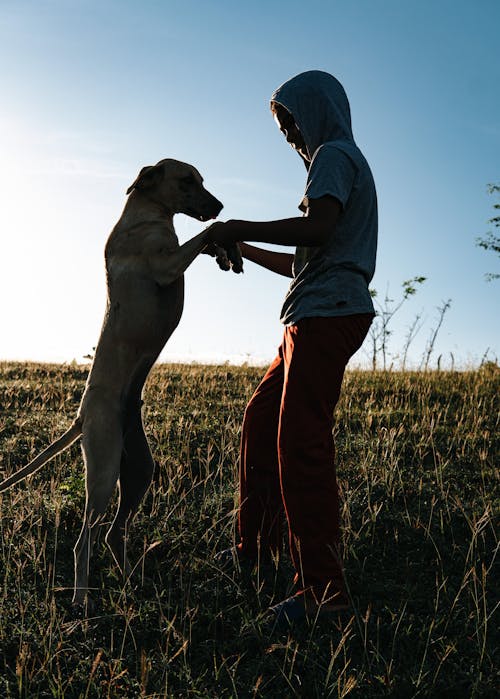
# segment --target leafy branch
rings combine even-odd
[[[418,286],[425,282],[427,278],[423,276],[416,276],[408,280],[403,281],[402,286],[403,294],[401,298],[397,301],[389,297],[389,292],[387,288],[383,303],[379,303],[377,299],[378,293],[375,289],[369,289],[376,309],[376,317],[374,322],[370,331],[370,335],[372,343],[372,367],[375,371],[377,367],[377,358],[380,351],[382,355],[383,370],[387,370],[388,350],[389,339],[392,334],[392,330],[389,326],[394,316],[401,308],[408,299],[410,297],[416,294]],[[404,356],[405,360],[411,342],[420,328],[418,325],[421,317],[418,317],[410,329],[406,339]]]
[[[485,235],[485,236],[476,238],[476,245],[488,251],[491,251],[500,256],[500,236],[489,230]],[[488,190],[490,194],[500,194],[500,185],[488,184]],[[488,224],[492,224],[496,227],[500,227],[500,215],[497,215],[488,220]],[[500,273],[487,273],[485,277],[487,281],[500,278]],[[500,203],[494,203],[493,208],[498,211],[500,210]]]

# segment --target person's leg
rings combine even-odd
[[[339,556],[340,530],[338,492],[334,459],[334,446],[332,434],[334,409],[339,397],[345,367],[349,359],[361,345],[371,323],[371,316],[358,315],[345,317],[304,319],[295,326],[286,328],[283,355],[285,366],[285,383],[282,400],[278,442],[282,493],[289,527],[290,552],[296,571],[296,581],[300,591],[311,591],[318,602],[335,594],[344,595],[342,566]]]
[[[237,548],[243,557],[256,558],[260,555],[276,554],[281,547],[283,508],[280,485],[277,446],[278,423],[283,387],[283,368],[282,349],[279,354],[270,366],[246,408],[242,428],[240,459],[240,488],[239,531],[240,541]]]

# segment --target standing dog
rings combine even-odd
[[[86,504],[82,529],[74,549],[75,571],[73,604],[81,607],[88,599],[89,560],[95,535],[117,483],[119,487],[119,507],[105,539],[118,565],[126,575],[129,571],[126,553],[127,528],[151,482],[154,464],[143,427],[141,412],[143,385],[153,364],[181,318],[184,298],[184,271],[207,244],[206,232],[202,232],[179,247],[173,224],[173,214],[183,213],[203,222],[218,216],[223,205],[203,187],[203,179],[193,166],[166,158],[155,165],[143,168],[127,192],[129,196],[122,214],[108,239],[105,250],[108,296],[106,312],[94,359],[76,418],[69,430],[25,467],[0,484],[1,492],[38,470],[50,459],[73,443],[80,435],[86,472]],[[224,269],[243,270],[239,249],[233,248],[225,253],[219,248],[217,252],[219,265]]]

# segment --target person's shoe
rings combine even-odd
[[[282,629],[287,629],[296,624],[300,624],[310,619],[315,620],[318,618],[326,618],[349,610],[350,606],[346,598],[339,594],[320,604],[301,593],[291,597],[269,608],[269,613],[274,622],[275,627]]]
[[[307,615],[304,601],[302,596],[291,597],[269,608],[269,613],[270,619],[274,622],[274,626],[281,629],[289,628],[291,626],[296,623],[305,621]]]

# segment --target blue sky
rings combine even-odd
[[[485,283],[484,272],[498,271],[497,258],[475,246],[475,237],[486,233],[496,199],[487,193],[487,184],[500,181],[500,65],[498,45],[499,1],[417,0],[324,0],[240,3],[220,1],[0,0],[0,75],[1,230],[0,285],[2,324],[0,359],[81,360],[96,344],[105,305],[103,250],[106,238],[123,209],[126,189],[142,166],[170,156],[196,164],[210,190],[226,204],[220,218],[274,219],[295,216],[305,183],[304,166],[282,137],[268,110],[271,91],[292,75],[312,67],[329,71],[342,81],[350,98],[355,136],[374,171],[380,206],[380,236],[377,271],[371,286],[397,299],[403,280],[422,274],[429,279],[394,319],[391,349],[396,355],[416,314],[422,314],[423,326],[411,348],[411,361],[418,366],[437,317],[436,306],[452,298],[434,353],[463,366],[500,356],[499,282]],[[264,361],[272,359],[281,337],[279,312],[288,281],[247,263],[244,276],[223,274],[208,257],[199,257],[186,274],[186,306],[181,322],[161,359]],[[174,220],[181,241],[199,232],[200,224],[181,215]],[[354,363],[366,363],[368,346],[359,352]]]

